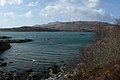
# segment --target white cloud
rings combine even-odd
[[[23,14],[18,14],[14,12],[10,11],[10,12],[1,13],[0,11],[0,17],[8,19],[12,19],[23,18],[30,18],[34,17],[33,12],[31,10]]]
[[[87,2],[86,0],[84,5],[89,8],[98,8],[100,1],[101,0],[87,0]]]
[[[11,18],[15,18],[16,14],[13,12],[7,12],[3,14],[4,17]]]
[[[0,4],[1,6],[5,5],[6,1],[7,0],[0,0]]]
[[[34,1],[36,2],[32,2],[27,5],[27,7],[35,7],[38,3],[38,1]]]
[[[0,0],[0,6],[3,6],[7,4],[11,5],[15,4],[13,5],[20,5],[22,2],[22,0]]]
[[[23,16],[27,18],[30,18],[34,16],[32,11],[31,10],[22,15],[20,16]]]
[[[17,14],[11,11],[11,12],[0,13],[0,18],[7,19],[13,19],[17,17]]]
[[[45,17],[49,17],[47,18],[56,16],[63,17],[64,17],[63,20],[68,20],[66,21],[73,20],[92,20],[103,21],[107,21],[111,22],[113,20],[113,16],[112,18],[111,14],[107,13],[106,11],[101,8],[100,7],[100,0],[80,0],[78,5],[77,3],[76,5],[76,2],[79,0],[59,0],[53,4],[50,4],[48,5],[40,11],[39,15]],[[79,3],[82,1],[83,1],[83,3]]]

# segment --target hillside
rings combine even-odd
[[[0,31],[16,31],[20,32],[21,30],[21,32],[32,31],[39,31],[37,32],[44,31],[70,31],[74,32],[75,30],[75,32],[79,31],[83,32],[86,31],[87,32],[96,31],[96,26],[100,25],[105,27],[112,26],[114,25],[105,22],[101,22],[93,21],[95,22],[91,21],[93,22],[83,21],[74,21],[72,22],[54,22],[46,24],[41,25],[27,26],[23,26],[18,28],[14,28],[0,29]]]
[[[32,31],[36,32],[49,31],[47,32],[59,31],[57,30],[53,29],[55,30],[47,28],[37,27],[25,26],[21,26],[23,27],[15,28],[8,28],[0,29],[0,31],[6,31],[19,32],[28,32]]]

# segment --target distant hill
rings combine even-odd
[[[48,32],[59,31],[59,30],[52,29],[48,28],[37,27],[27,26],[21,26],[23,27],[15,28],[8,28],[0,29],[0,31],[4,31],[17,32],[31,32],[31,31],[35,32],[39,32],[48,31]]]
[[[49,32],[54,31],[71,31],[75,32],[79,31],[83,32],[84,31],[96,31],[96,27],[100,25],[106,27],[114,26],[112,24],[105,22],[101,22],[93,21],[89,22],[91,21],[80,21],[66,22],[60,22],[56,21],[58,22],[54,22],[46,24],[41,25],[27,26],[23,26],[18,28],[14,28],[0,29],[0,31],[15,31],[22,32],[35,31],[39,31],[37,32],[44,31],[51,31]]]

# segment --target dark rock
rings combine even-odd
[[[56,66],[56,63],[54,63],[53,66],[48,68],[50,70],[51,69],[54,74],[56,74],[60,72],[60,68],[57,64]]]
[[[42,74],[46,74],[48,72],[46,71],[42,71]]]
[[[28,73],[30,72],[33,72],[33,69],[29,69],[29,70],[24,71]]]
[[[7,65],[7,63],[5,62],[0,62],[0,67],[6,67]]]
[[[15,73],[17,71],[15,70],[11,71],[9,72],[11,73]]]
[[[9,43],[5,43],[0,41],[0,51],[3,51],[11,48],[11,45]]]
[[[86,35],[84,34],[79,34],[82,35]]]
[[[5,77],[5,80],[13,80],[13,78],[8,76],[9,77]]]
[[[11,64],[14,62],[9,62]]]
[[[22,43],[34,41],[31,39],[15,39],[13,40],[0,40],[1,42],[8,43]]]
[[[2,58],[0,58],[0,61],[4,61],[4,59]]]
[[[34,78],[38,77],[36,75],[36,73],[32,72],[31,72],[29,76],[29,77]]]
[[[60,69],[58,65],[54,64],[52,67],[54,75],[55,74],[56,74],[60,72]]]
[[[41,78],[45,78],[43,79],[48,78],[50,77],[49,72],[49,71],[44,71],[46,72],[42,72],[41,76],[43,77]]]
[[[1,71],[0,70],[0,74],[3,74],[5,72]]]
[[[0,35],[0,39],[6,39],[11,38],[13,37],[1,36]]]
[[[66,63],[63,61],[61,61],[61,63]]]

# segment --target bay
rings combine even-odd
[[[80,54],[80,48],[84,47],[85,45],[90,44],[93,42],[94,37],[94,33],[92,32],[0,32],[0,35],[3,36],[9,36],[14,38],[12,39],[22,39],[27,38],[35,40],[33,42],[23,43],[12,43],[12,48],[4,52],[0,53],[0,57],[4,58],[7,63],[13,62],[12,64],[8,64],[8,66],[4,68],[0,68],[1,70],[3,69],[7,71],[9,71],[14,70],[19,68],[24,69],[34,69],[34,71],[41,71],[47,69],[53,62],[59,64],[63,64],[63,60],[66,64],[70,62],[76,56]]]

